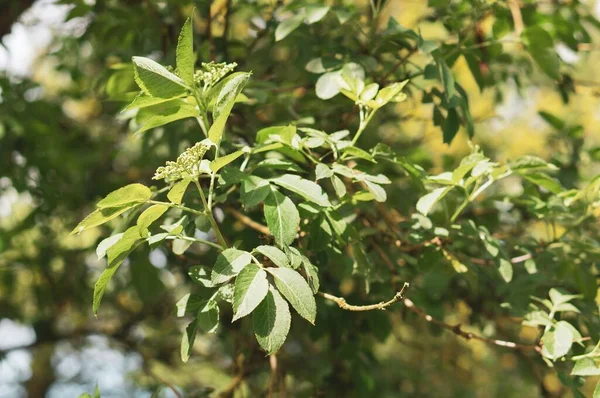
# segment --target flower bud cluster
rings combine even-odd
[[[212,61],[209,63],[202,63],[203,70],[196,71],[194,75],[194,79],[197,85],[201,85],[202,84],[206,87],[211,87],[219,81],[225,76],[231,72],[237,67],[237,63],[215,63]]]
[[[167,181],[173,181],[185,178],[197,178],[202,172],[200,169],[200,162],[210,147],[206,142],[202,141],[187,149],[179,156],[175,162],[171,161],[167,161],[165,166],[162,166],[157,169],[154,178],[155,180],[164,179]]]

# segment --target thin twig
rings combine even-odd
[[[393,298],[388,301],[375,304],[361,306],[348,304],[344,298],[335,296],[327,293],[319,292],[318,294],[326,299],[333,301],[341,308],[345,310],[358,312],[359,311],[384,310],[388,307],[397,302],[403,299],[404,291],[409,287],[409,283],[405,282],[400,291],[395,294]]]
[[[235,217],[239,221],[251,228],[265,235],[271,236],[271,233],[268,227],[257,222],[253,220],[249,217],[238,211],[232,208],[228,208],[226,211]]]
[[[498,346],[521,350],[532,350],[537,352],[541,352],[541,345],[529,345],[502,340],[487,338],[473,333],[462,330],[460,323],[456,325],[451,325],[436,319],[417,306],[408,298],[404,298],[403,302],[406,307],[414,313],[428,322],[434,324],[452,332],[458,336],[468,340],[477,340],[486,343]]]

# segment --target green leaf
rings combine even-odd
[[[252,317],[254,333],[259,344],[269,355],[277,352],[284,343],[288,335],[291,323],[291,316],[288,303],[285,301],[277,290],[270,286],[267,294],[265,298],[255,310]]]
[[[211,279],[213,284],[220,284],[226,282],[235,276],[246,266],[251,263],[252,259],[250,253],[233,248],[230,248],[223,251],[217,258],[211,274]]]
[[[291,200],[276,190],[272,189],[271,193],[266,198],[264,204],[264,214],[267,225],[276,242],[281,246],[289,245],[295,239],[300,220],[299,214],[297,208]]]
[[[134,66],[134,73],[135,81],[143,92],[148,95],[153,97],[172,98],[185,94],[186,90],[189,88],[183,80],[174,74],[170,72],[164,67],[156,62],[148,58],[134,56],[132,59]]]
[[[599,381],[596,386],[593,393],[593,397],[591,398],[600,398],[600,381]]]
[[[288,268],[268,268],[266,269],[274,278],[275,285],[279,291],[290,303],[295,310],[304,318],[314,325],[316,314],[316,305],[312,291],[305,279],[295,270]]]
[[[335,191],[338,198],[342,198],[346,194],[347,190],[345,185],[341,179],[335,175],[331,176],[331,181]]]
[[[242,181],[241,191],[240,195],[240,199],[242,203],[245,207],[253,207],[264,201],[271,191],[270,185],[268,181],[257,176],[251,175]]]
[[[238,275],[235,282],[233,304],[234,315],[232,321],[233,322],[251,313],[263,300],[266,296],[269,288],[269,284],[267,280],[267,274],[262,268],[255,264],[249,264]]]
[[[416,207],[421,214],[426,215],[430,212],[434,205],[446,195],[453,187],[442,187],[436,189],[422,197],[418,200]]]
[[[181,101],[176,98],[182,98],[185,94],[180,95],[172,98],[166,98],[154,97],[148,96],[141,92],[140,95],[136,96],[134,100],[120,112],[125,112],[132,109],[140,109],[160,104],[163,104],[172,100],[172,104],[175,106],[181,105],[182,101]],[[168,106],[171,104],[166,104],[163,106]]]
[[[305,179],[297,175],[289,174],[284,174],[282,176],[270,179],[270,181],[291,191],[318,205],[325,207],[330,207],[331,205],[327,196],[319,185],[314,182]]]
[[[106,255],[106,251],[119,240],[120,240],[123,235],[123,233],[119,233],[114,235],[113,235],[103,240],[97,245],[96,252],[98,260],[102,259]]]
[[[291,265],[288,258],[284,252],[275,246],[262,245],[255,248],[254,250],[258,252],[266,257],[272,261],[276,266],[289,268]]]
[[[447,103],[449,103],[451,98],[455,95],[455,81],[451,70],[445,61],[441,59],[438,59],[437,62],[439,73],[444,89],[444,97]]]
[[[187,362],[191,354],[197,334],[199,329],[209,333],[214,333],[218,327],[219,317],[219,309],[217,303],[213,300],[207,300],[198,311],[196,318],[188,325],[182,337],[181,349],[180,352],[182,361]]]
[[[195,58],[193,48],[193,22],[191,17],[186,20],[183,26],[180,33],[176,50],[176,57],[177,73],[186,84],[190,87],[194,87],[194,68]]]
[[[156,204],[148,208],[142,213],[140,215],[137,220],[137,226],[141,237],[146,237],[148,234],[148,229],[150,225],[160,218],[169,208],[167,205]]]
[[[288,125],[286,126],[275,126],[264,128],[258,131],[256,135],[256,139],[257,143],[263,143],[269,141],[274,141],[281,142],[291,147],[292,142],[297,130],[296,126],[292,125]]]
[[[354,157],[366,160],[371,162],[376,163],[375,159],[367,152],[359,148],[350,146],[351,147],[345,147],[342,151],[342,153],[347,154]]]
[[[455,109],[449,109],[447,116],[443,123],[442,127],[443,137],[443,142],[449,144],[451,143],[458,132],[460,126],[460,122],[459,118],[458,113]]]
[[[147,187],[138,183],[134,183],[121,188],[114,191],[109,194],[96,205],[99,208],[118,207],[128,205],[132,203],[143,203],[150,199],[152,195],[152,191]]]
[[[583,358],[576,361],[571,373],[571,376],[595,376],[600,375],[600,368],[594,359],[590,358]]]
[[[99,307],[107,285],[111,278],[116,272],[123,261],[134,248],[136,244],[140,241],[140,234],[137,226],[133,226],[124,232],[120,239],[107,250],[108,262],[108,266],[103,272],[97,281],[94,287],[93,302],[93,313],[97,316]]]
[[[342,88],[343,82],[340,71],[333,71],[324,74],[320,76],[316,83],[315,90],[317,97],[324,100],[327,100],[332,98],[338,94]]]
[[[500,263],[498,269],[501,275],[505,282],[507,282],[507,283],[511,281],[513,276],[513,267],[511,262],[505,259],[500,259],[499,262]]]
[[[385,105],[391,101],[399,94],[400,94],[408,82],[408,79],[401,82],[397,82],[387,86],[380,90],[374,100],[374,104],[375,104],[374,108],[379,108]]]
[[[565,321],[561,321],[545,332],[541,340],[543,344],[542,353],[545,357],[555,360],[560,358],[567,354],[571,348],[573,341],[573,334],[570,326]]]
[[[522,174],[523,178],[551,192],[557,194],[563,191],[564,189],[558,180],[551,177],[546,174],[540,173],[529,173],[527,174]]]
[[[387,199],[387,194],[384,188],[379,185],[374,183],[367,180],[365,182],[367,188],[377,202],[385,202]]]
[[[320,287],[320,284],[317,267],[312,264],[307,258],[303,256],[302,265],[307,277],[307,281],[312,290],[313,294],[317,294]]]
[[[170,202],[178,205],[182,203],[182,200],[188,186],[192,181],[188,179],[184,179],[175,183],[168,192],[167,197]]]
[[[281,22],[277,27],[275,33],[275,41],[281,41],[300,26],[304,20],[305,16],[305,11],[303,8],[299,13]]]
[[[306,24],[312,24],[317,22],[324,18],[330,9],[330,7],[328,6],[310,5],[305,8],[306,12]]]
[[[218,158],[214,160],[210,163],[210,168],[213,173],[217,173],[220,169],[229,164],[242,155],[248,151],[242,150],[237,151],[233,152],[226,155]]]
[[[559,72],[560,62],[559,57],[554,47],[554,43],[552,37],[541,27],[536,25],[529,27],[523,31],[522,36],[529,52],[535,62],[546,75],[553,79],[558,79],[560,76]]]
[[[208,133],[208,138],[218,146],[222,138],[226,122],[235,103],[236,98],[241,92],[247,83],[250,77],[250,74],[245,72],[236,72],[224,79],[222,87],[217,97],[213,110],[213,122]]]
[[[194,118],[199,116],[199,113],[196,107],[188,104],[183,104],[176,107],[171,108],[158,115],[154,115],[147,119],[145,123],[133,134],[137,135],[154,128],[159,127],[172,122],[188,118]]]
[[[140,205],[140,203],[131,203],[121,207],[114,207],[108,208],[98,209],[90,214],[75,227],[71,232],[71,234],[79,233],[83,231],[103,224],[115,218],[123,213]]]
[[[315,172],[315,178],[317,181],[321,179],[328,178],[333,176],[333,171],[326,165],[322,163],[320,163],[316,165]]]
[[[190,267],[188,274],[193,281],[207,288],[215,287],[211,280],[211,275],[209,270],[205,267],[200,265]]]

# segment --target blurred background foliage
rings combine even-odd
[[[228,128],[241,140],[251,140],[262,127],[292,122],[334,131],[356,125],[356,112],[341,95],[325,103],[314,94],[318,77],[305,68],[316,57],[359,62],[374,80],[383,83],[411,78],[408,100],[381,112],[360,141],[367,149],[382,141],[434,174],[454,167],[469,150],[469,133],[495,162],[527,154],[539,156],[562,167],[558,177],[565,187],[576,187],[600,172],[599,93],[599,6],[594,0],[457,0],[323,1],[334,9],[318,23],[301,26],[283,40],[275,42],[275,27],[305,2],[265,0],[88,0],[32,1],[10,0],[0,3],[0,32],[5,47],[0,52],[0,166],[0,397],[68,397],[92,390],[97,383],[104,397],[171,396],[176,385],[189,396],[260,396],[274,389],[292,396],[496,397],[569,396],[573,394],[550,368],[529,354],[465,340],[421,320],[398,306],[387,312],[348,313],[320,302],[316,328],[296,323],[279,359],[284,387],[269,385],[271,366],[247,330],[225,320],[218,335],[198,336],[194,355],[186,365],[179,360],[179,341],[185,322],[175,317],[174,303],[192,288],[186,269],[205,257],[200,248],[186,258],[165,250],[137,250],[113,280],[97,320],[91,312],[92,286],[106,264],[96,259],[94,247],[106,231],[97,228],[72,237],[67,233],[108,192],[132,182],[149,182],[156,168],[201,137],[194,121],[177,122],[139,138],[131,136],[137,121],[119,114],[135,85],[130,60],[133,55],[150,56],[172,65],[179,27],[193,11],[199,60],[238,62],[240,70],[254,72],[246,93],[251,102],[237,106]],[[438,256],[425,251],[417,260],[424,265],[419,303],[438,319],[487,335],[533,342],[538,332],[497,307],[506,297],[521,294],[526,302],[529,290],[466,289]],[[469,96],[472,128],[461,113],[461,127],[451,144],[444,143],[443,128],[433,115],[445,106],[436,96],[443,88],[426,70],[432,59],[426,45],[440,46],[455,78]],[[408,218],[421,194],[401,179],[390,190],[387,205]],[[552,39],[551,46],[536,54],[540,44],[523,42],[520,30],[541,26]],[[520,233],[550,242],[554,233],[543,223],[527,219]],[[330,290],[360,297],[355,279],[345,277]],[[597,287],[593,276],[582,274],[578,283],[593,304]],[[257,239],[242,223],[233,223],[228,236]],[[510,179],[501,184],[507,192],[522,193],[521,183]],[[419,32],[419,49],[401,29]],[[581,391],[590,396],[595,380],[591,378]],[[479,224],[489,222],[484,213],[471,215]],[[397,266],[406,267],[406,261],[389,252]]]

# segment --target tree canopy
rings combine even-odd
[[[491,396],[600,397],[600,333],[598,288],[600,177],[596,62],[600,30],[596,2],[512,0],[347,1],[61,0],[49,5],[64,12],[66,30],[58,32],[28,73],[0,72],[0,331],[10,336],[0,347],[0,367],[12,370],[0,382],[8,396],[307,396]],[[26,23],[28,1],[3,6],[0,35]]]

